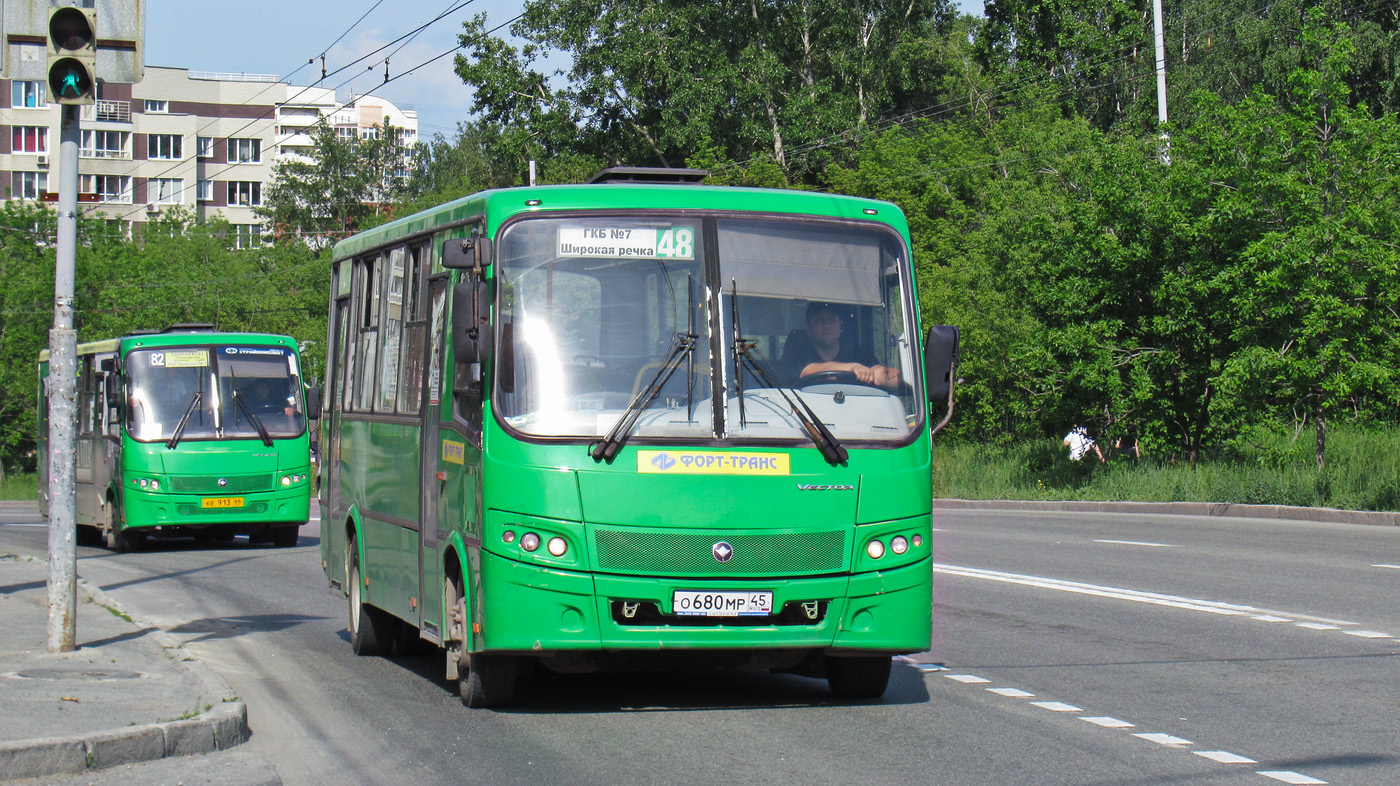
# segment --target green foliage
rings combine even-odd
[[[1313,461],[1310,446],[1296,439],[1297,433],[1259,429],[1236,451],[1218,453],[1192,465],[1148,454],[1139,461],[1129,453],[1110,451],[1107,464],[1091,460],[1072,462],[1058,439],[1035,440],[1004,447],[966,443],[938,443],[934,449],[934,495],[942,498],[1071,501],[1219,502],[1388,511],[1400,509],[1400,428],[1369,429],[1347,426],[1335,429],[1328,466],[1320,470]]]

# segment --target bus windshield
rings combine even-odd
[[[241,439],[260,439],[263,431],[271,438],[298,437],[306,428],[301,379],[295,352],[283,347],[220,345],[130,351],[125,362],[128,431],[137,441],[167,441],[178,435],[178,440]]]
[[[498,242],[500,335],[494,404],[505,425],[526,436],[597,439],[641,408],[626,437],[654,441],[806,441],[802,411],[821,420],[837,440],[897,444],[915,436],[924,416],[915,353],[914,319],[907,250],[900,235],[880,225],[801,218],[624,215],[529,219],[507,226]]]

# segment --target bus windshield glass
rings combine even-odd
[[[127,427],[132,437],[140,441],[168,441],[178,433],[180,441],[219,439],[260,439],[259,423],[272,439],[299,436],[305,429],[302,384],[296,355],[285,347],[223,345],[136,350],[126,357]]]
[[[792,218],[647,215],[525,219],[506,227],[498,243],[500,328],[494,407],[506,425],[525,436],[600,439],[632,410],[641,409],[625,436],[630,439],[660,441],[807,441],[802,414],[819,417],[838,441],[898,444],[913,438],[924,416],[915,355],[914,319],[907,250],[901,236],[881,224]]]

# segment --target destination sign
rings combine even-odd
[[[637,228],[597,226],[593,227],[560,227],[558,237],[558,255],[562,257],[583,257],[623,259],[627,258],[685,260],[693,260],[695,256],[695,229],[690,227],[652,228]]]

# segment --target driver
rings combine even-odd
[[[796,333],[785,344],[781,361],[782,369],[788,379],[798,383],[801,378],[825,372],[844,372],[852,374],[862,383],[890,390],[900,385],[900,373],[897,369],[877,364],[874,357],[842,342],[843,321],[834,307],[830,303],[812,302],[806,308],[806,337]]]
[[[268,378],[258,378],[244,394],[251,409],[257,415],[274,414],[293,415],[297,413],[294,405],[295,399],[286,394],[286,387]]]

